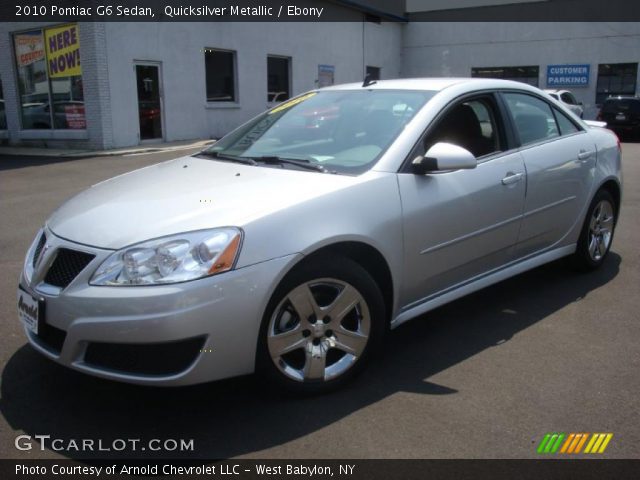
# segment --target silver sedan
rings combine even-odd
[[[611,245],[621,200],[621,148],[614,133],[577,118],[540,90],[520,83],[485,79],[409,79],[345,85],[313,91],[284,102],[244,124],[201,153],[158,164],[102,182],[66,202],[51,215],[28,251],[16,299],[29,343],[42,354],[73,369],[101,377],[140,384],[176,386],[205,382],[257,371],[279,385],[312,393],[338,387],[358,373],[372,356],[388,330],[447,302],[564,256],[579,270],[594,270],[604,262]]]

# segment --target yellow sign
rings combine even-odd
[[[287,109],[304,101],[311,97],[315,96],[317,92],[312,92],[305,95],[300,96],[289,101],[285,102],[269,111],[268,114],[274,114],[283,110]]]
[[[82,74],[80,62],[80,41],[78,28],[77,24],[71,24],[63,26],[51,28],[44,30],[45,42],[45,46],[49,76],[51,78],[58,78],[78,75]]]

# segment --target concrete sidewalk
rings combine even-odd
[[[216,141],[215,140],[192,140],[149,144],[110,150],[90,150],[64,149],[40,147],[12,146],[0,146],[0,155],[42,157],[79,158],[88,157],[111,156],[116,156],[140,154],[152,152],[157,152],[183,150],[197,148],[204,148]]]

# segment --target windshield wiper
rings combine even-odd
[[[219,152],[203,150],[203,151],[196,153],[195,156],[204,156],[217,159],[230,161],[254,166],[259,164],[253,159],[247,157],[243,157],[225,154]]]
[[[312,170],[325,173],[330,173],[324,166],[317,164],[312,163],[308,160],[304,159],[294,159],[286,158],[275,156],[262,156],[260,157],[252,157],[252,159],[256,161],[261,162],[268,164],[288,164],[297,166],[305,169]]]

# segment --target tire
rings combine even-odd
[[[256,371],[269,381],[294,392],[308,394],[320,394],[341,387],[361,371],[381,341],[386,329],[385,308],[382,295],[376,283],[365,269],[357,263],[345,257],[327,256],[306,261],[295,267],[283,280],[274,293],[264,313],[257,346]]]
[[[616,204],[612,196],[607,190],[601,189],[595,195],[589,207],[578,242],[576,251],[570,258],[572,266],[580,271],[586,272],[595,270],[603,264],[610,249],[613,238],[617,216]]]

